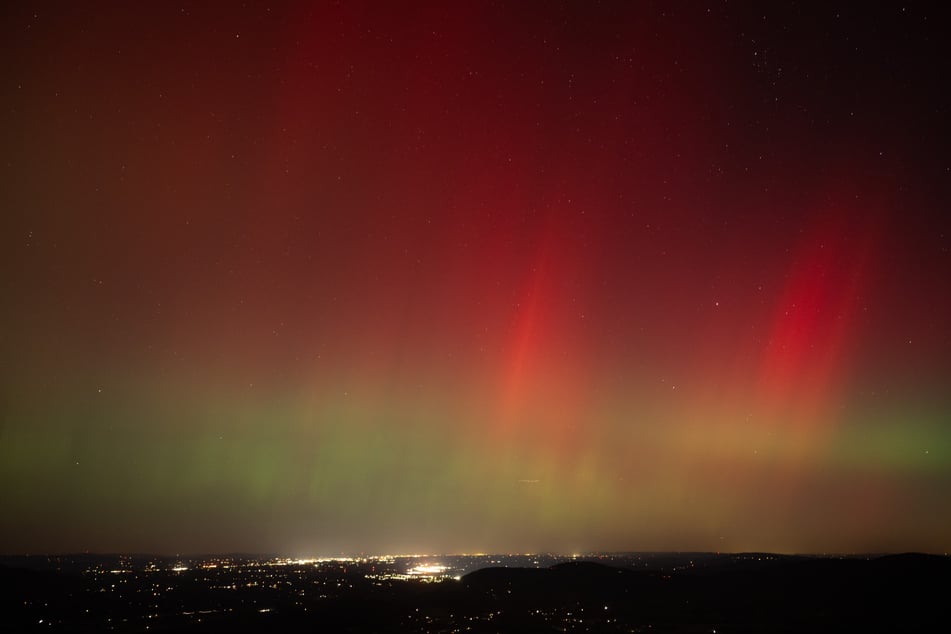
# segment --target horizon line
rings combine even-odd
[[[524,557],[543,556],[572,559],[592,557],[643,555],[711,555],[715,556],[762,555],[785,557],[808,557],[819,558],[908,555],[924,555],[948,557],[950,553],[919,550],[865,551],[792,552],[757,550],[719,551],[689,550],[612,550],[608,551],[589,551],[565,553],[554,551],[514,552],[489,552],[399,553],[340,552],[331,554],[309,555],[299,555],[276,552],[225,551],[219,552],[167,553],[141,551],[73,551],[51,552],[0,553],[0,558],[23,557],[68,557],[72,556],[184,558],[237,557],[283,559],[293,562],[347,561],[392,558],[478,557],[498,556],[513,557]]]

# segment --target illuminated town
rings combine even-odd
[[[345,631],[446,632],[538,631],[543,632],[692,632],[757,631],[794,618],[821,618],[833,624],[856,624],[854,607],[881,593],[916,590],[905,603],[882,603],[878,613],[865,607],[864,619],[906,624],[933,617],[940,602],[938,580],[947,578],[951,561],[947,556],[793,556],[756,553],[630,553],[558,556],[551,554],[394,555],[299,558],[242,555],[181,557],[72,555],[0,557],[4,594],[16,606],[7,618],[16,631],[272,631],[301,626],[331,626]],[[837,602],[831,609],[822,597],[834,594]],[[821,614],[802,610],[804,600]]]
[[[56,2],[5,1],[0,22],[0,352],[0,632],[116,632],[405,634],[542,633],[758,634],[951,631],[951,2],[649,1],[612,0]]]
[[[413,591],[431,584],[458,584],[463,576],[475,570],[494,567],[541,568],[580,559],[578,555],[568,557],[543,554],[489,555],[483,554],[438,556],[412,554],[402,555],[316,557],[311,558],[261,557],[237,555],[201,557],[95,556],[15,557],[4,560],[7,565],[27,564],[41,569],[78,576],[77,591],[82,593],[82,609],[70,611],[67,606],[51,604],[46,598],[36,601],[25,600],[22,607],[29,616],[27,623],[49,627],[77,625],[115,630],[210,627],[239,615],[258,619],[281,616],[301,616],[352,596],[382,595],[399,589]],[[429,631],[440,621],[452,631],[466,631],[468,623],[493,621],[501,616],[501,611],[489,610],[474,614],[437,614],[410,605],[400,624],[403,629]],[[535,609],[531,616],[546,622],[558,617],[566,623],[576,622],[570,606],[557,613]],[[632,556],[600,556],[592,559],[613,562],[634,563],[642,557]],[[113,606],[111,612],[97,606]],[[579,605],[574,612],[584,612]]]

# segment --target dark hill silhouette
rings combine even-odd
[[[573,562],[539,570],[488,569],[476,571],[465,577],[462,586],[511,611],[519,606],[551,609],[561,605],[574,605],[589,611],[605,607],[627,622],[663,624],[687,629],[699,624],[720,624],[742,632],[769,629],[776,631],[839,631],[861,626],[867,631],[899,630],[904,631],[928,630],[937,623],[951,621],[945,597],[951,588],[951,560],[945,557],[911,554],[872,559],[781,557],[765,562],[757,559],[728,566],[669,574],[622,569],[591,562]]]

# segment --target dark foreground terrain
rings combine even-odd
[[[946,631],[951,618],[951,558],[914,554],[873,557],[789,557],[759,554],[722,555],[721,554],[619,555],[569,559],[550,556],[418,558],[381,558],[296,561],[236,556],[178,560],[142,557],[58,557],[2,558],[2,631],[119,631],[258,632],[281,631],[391,632],[732,632]]]

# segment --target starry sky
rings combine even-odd
[[[951,184],[948,14],[927,4],[706,2],[184,3],[15,3],[0,16],[0,352],[0,550],[7,552],[277,552],[290,554],[638,550],[843,552],[951,550]]]

